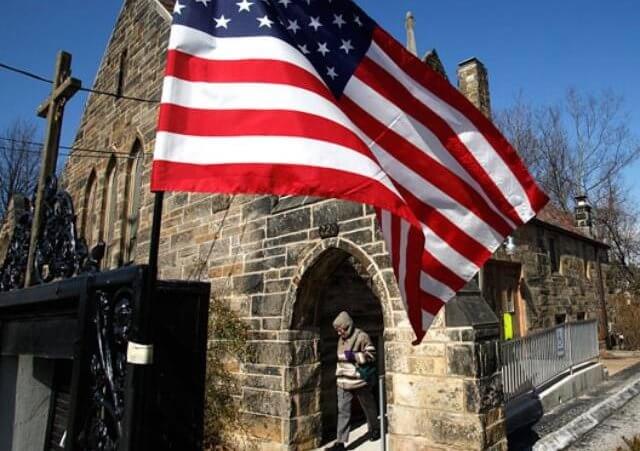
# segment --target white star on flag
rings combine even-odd
[[[336,72],[334,67],[329,67],[328,70],[327,75],[333,79],[335,79],[338,75]]]
[[[294,34],[298,33],[296,32],[302,28],[298,25],[297,20],[289,20],[289,25],[287,28],[287,30],[289,30],[293,32]]]
[[[239,2],[235,4],[239,7],[239,11],[237,12],[245,11],[250,12],[250,8],[254,3],[247,0],[242,0],[242,2]]]
[[[228,23],[232,20],[224,17],[226,16],[222,15],[218,18],[214,18],[214,20],[216,23],[216,28],[223,28],[228,29]]]
[[[197,4],[198,3],[202,3],[206,8],[208,5],[208,3],[212,0],[195,0]]]
[[[334,15],[334,19],[333,24],[337,25],[339,27],[337,28],[342,28],[342,26],[346,24],[346,22],[343,18],[343,15],[341,14],[339,15]]]
[[[261,28],[264,26],[271,28],[271,27],[274,22],[270,20],[268,16],[266,15],[263,17],[255,19],[259,21],[259,28]]]
[[[315,28],[313,29],[318,32],[318,28],[322,27],[322,25],[320,22],[319,17],[311,17],[311,21],[309,25],[309,27]]]
[[[319,42],[318,45],[319,45],[318,52],[320,53],[324,56],[326,56],[326,54],[330,52],[330,51],[327,46],[327,44],[326,42],[321,44]]]
[[[308,49],[306,44],[304,45],[300,45],[298,46],[304,55],[311,53],[310,52]]]
[[[182,10],[183,9],[187,6],[179,3],[179,1],[177,1],[174,7],[174,11],[173,9],[174,14],[182,15]]]
[[[341,40],[342,42],[342,46],[339,48],[342,49],[347,54],[349,54],[350,51],[354,49],[354,48],[351,43],[351,40]]]

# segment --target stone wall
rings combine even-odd
[[[153,200],[149,190],[150,165],[157,118],[157,104],[150,102],[142,102],[95,94],[91,94],[88,98],[73,147],[100,149],[103,153],[97,158],[89,158],[87,153],[75,150],[69,158],[64,171],[65,182],[72,195],[76,208],[79,232],[84,236],[94,238],[90,245],[106,238],[105,210],[108,196],[106,186],[107,167],[114,165],[117,191],[113,232],[108,247],[113,249],[107,266],[112,267],[125,262],[125,237],[127,233],[128,201],[132,187],[130,183],[131,153],[137,139],[143,148],[145,167],[142,178],[140,220],[137,260],[144,261],[147,255]],[[125,2],[103,57],[93,87],[98,90],[116,93],[122,67],[123,73],[122,95],[152,100],[160,97],[169,29],[168,15],[159,13],[159,7],[154,0],[142,0]],[[88,202],[89,180],[95,176],[95,196]]]
[[[550,227],[539,221],[533,221],[516,231],[513,236],[516,244],[515,254],[508,256],[503,247],[494,255],[493,259],[522,263],[522,277],[520,293],[526,305],[528,329],[532,330],[550,327],[556,324],[556,315],[566,315],[566,321],[577,321],[579,313],[584,313],[587,320],[600,318],[601,312],[599,296],[599,279],[597,270],[596,251],[605,249],[601,243],[564,232],[554,227]],[[557,264],[553,265],[552,248],[554,245]],[[602,265],[604,275],[609,270],[605,261]],[[607,292],[605,279],[605,292]]]

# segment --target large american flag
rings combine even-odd
[[[420,342],[440,308],[473,277],[509,233],[533,217],[548,202],[517,154],[492,123],[441,76],[413,56],[350,0],[180,0],[175,4],[152,172],[152,190],[309,195],[345,199],[375,206],[411,324]]]

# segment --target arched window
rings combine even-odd
[[[128,197],[127,226],[125,248],[126,256],[125,254],[126,261],[131,261],[135,260],[138,240],[138,234],[140,214],[140,208],[142,200],[142,194],[141,190],[142,180],[142,174],[144,166],[144,155],[142,145],[139,140],[136,140],[132,148],[128,171]]]
[[[108,164],[105,176],[104,195],[104,240],[106,244],[106,249],[104,263],[106,269],[116,265],[115,256],[118,244],[115,239],[115,224],[117,220],[117,195],[118,191],[117,182],[117,167],[115,158],[113,155]]]
[[[95,208],[97,196],[97,179],[95,171],[93,169],[89,176],[86,188],[83,207],[82,228],[82,235],[85,239],[88,247],[90,249],[97,244],[98,238],[98,218],[99,209]]]
[[[127,56],[127,51],[126,49],[120,54],[119,65],[117,83],[116,89],[116,93],[118,97],[122,96],[124,94],[127,72],[127,63],[128,65]]]

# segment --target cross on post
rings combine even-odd
[[[42,219],[42,208],[45,183],[48,176],[55,174],[60,140],[61,129],[65,104],[81,87],[81,81],[71,77],[71,67],[72,55],[61,50],[57,56],[56,66],[51,95],[37,108],[37,116],[47,119],[47,125],[37,189],[31,234],[25,283],[25,287],[30,287],[33,271],[36,244],[40,232]]]

